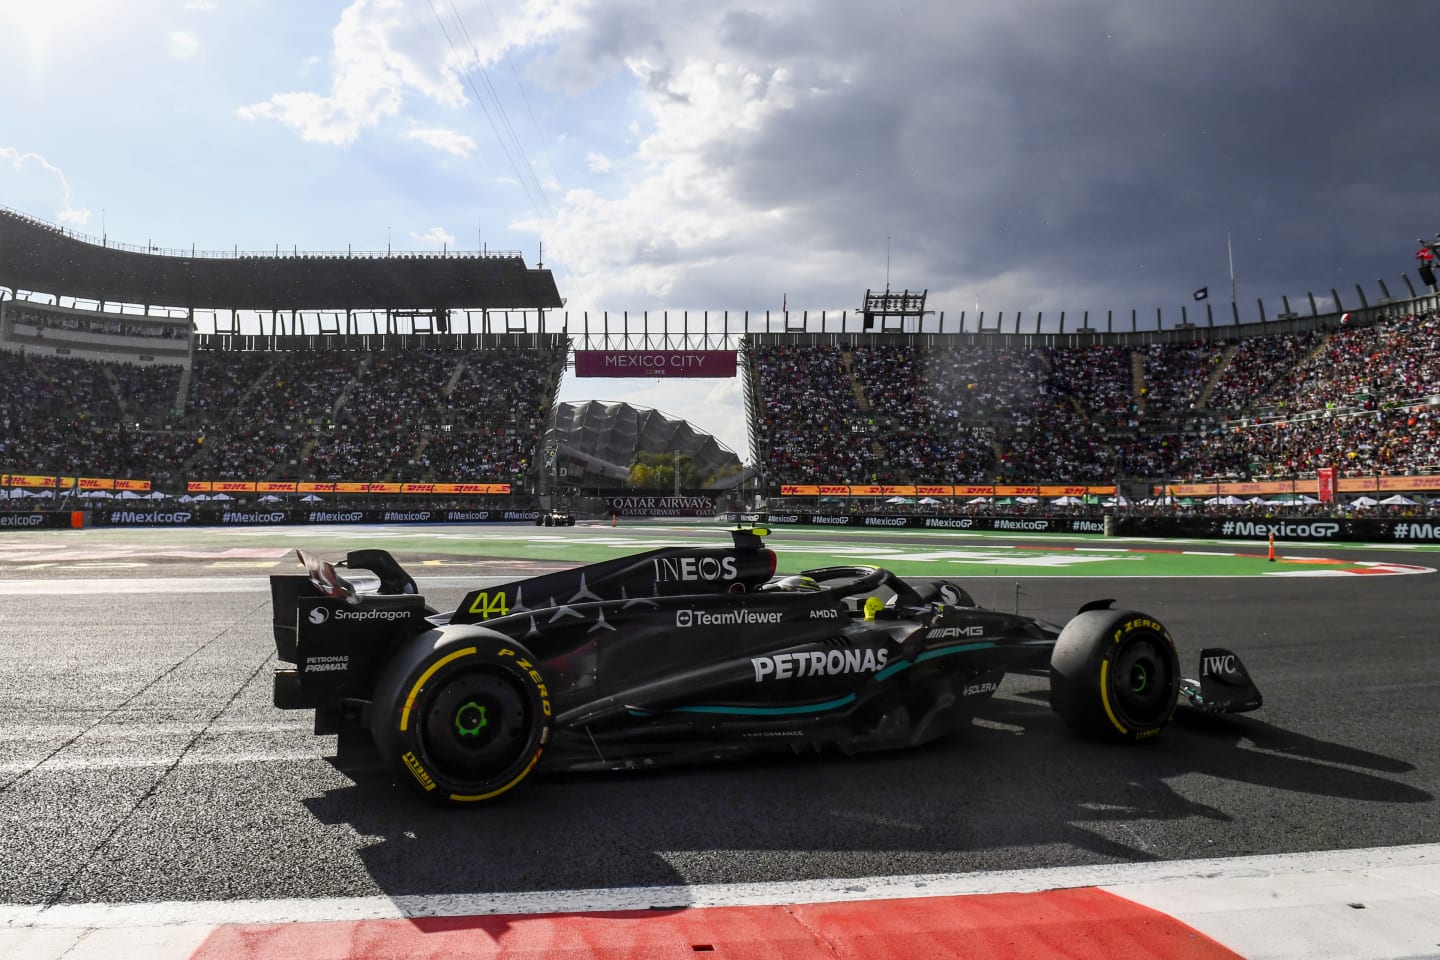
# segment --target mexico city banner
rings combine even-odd
[[[736,353],[730,350],[599,350],[591,351],[577,350],[575,354],[575,376],[580,377],[634,377],[649,378],[670,377],[693,378],[734,378],[737,372]]]

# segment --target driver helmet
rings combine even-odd
[[[788,592],[815,592],[821,589],[819,583],[811,577],[800,575],[793,575],[779,578],[767,585],[767,589]]]

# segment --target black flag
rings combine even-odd
[[[1196,302],[1208,299],[1208,287],[1203,287],[1194,291],[1193,298]]]

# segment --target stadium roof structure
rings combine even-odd
[[[630,465],[642,454],[674,454],[688,457],[701,477],[738,475],[741,465],[740,457],[710,434],[697,430],[686,421],[670,417],[656,410],[618,402],[591,401],[555,404],[542,445],[548,461],[552,458],[567,471],[566,480],[573,485],[616,485],[628,476]]]
[[[0,208],[0,286],[73,298],[146,305],[237,310],[276,310],[488,309],[541,310],[564,306],[550,270],[527,268],[519,253],[358,255],[348,254],[211,254],[155,253],[91,240],[16,212]]]

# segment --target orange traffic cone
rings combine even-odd
[[[1274,542],[1275,542],[1274,534],[1273,533],[1269,535],[1269,539],[1268,562],[1276,562],[1276,555]]]

